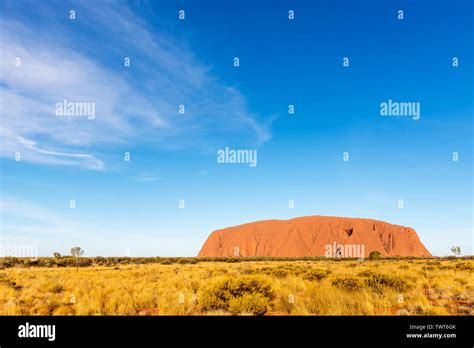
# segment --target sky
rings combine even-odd
[[[6,246],[36,246],[39,256],[49,256],[56,251],[67,255],[72,246],[81,246],[87,256],[195,256],[212,230],[258,220],[317,215],[371,218],[414,228],[427,248],[437,256],[449,255],[451,246],[460,246],[463,255],[473,255],[473,55],[473,6],[471,1],[380,1],[376,0],[260,1],[41,1],[0,0],[1,77],[0,82],[0,244]],[[420,106],[419,120],[412,116],[381,116],[381,104],[390,100]],[[226,149],[257,151],[257,163],[219,163],[217,152]],[[93,104],[91,113],[58,114],[57,105],[65,102]]]

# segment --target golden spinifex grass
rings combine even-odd
[[[10,267],[0,270],[0,314],[5,315],[224,315],[240,314],[263,315],[474,315],[474,259],[435,260],[401,260],[359,261],[355,260],[273,261],[255,261],[235,263],[213,262],[162,264],[157,263],[83,267],[78,269],[71,267]]]

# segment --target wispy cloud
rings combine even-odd
[[[102,170],[104,169],[104,163],[90,154],[78,153],[67,153],[52,151],[38,147],[36,142],[17,135],[12,134],[8,129],[0,128],[0,135],[2,138],[2,146],[0,150],[0,154],[4,156],[11,156],[15,153],[18,152],[22,161],[26,161],[36,163],[40,163],[56,165],[79,166],[87,169]]]
[[[241,92],[212,74],[210,68],[201,63],[189,48],[171,35],[155,28],[151,29],[146,22],[124,5],[109,3],[99,8],[90,3],[85,2],[74,6],[84,21],[69,21],[62,10],[55,12],[52,6],[44,4],[34,9],[43,21],[18,19],[12,14],[7,20],[3,14],[0,26],[2,55],[0,88],[2,128],[2,156],[13,156],[13,152],[20,151],[24,160],[55,165],[74,165],[89,169],[103,170],[106,164],[99,157],[97,147],[107,145],[109,150],[118,145],[144,143],[151,146],[176,148],[201,145],[237,134],[254,142],[262,142],[270,138],[269,130],[256,113],[249,112],[245,99]],[[65,100],[77,102],[93,102],[96,106],[96,119],[59,117],[54,114],[54,105]],[[123,67],[123,60],[126,56],[131,58],[131,67]],[[185,115],[178,114],[179,105],[185,105]],[[21,67],[14,66],[16,57],[21,59]],[[20,6],[17,11],[31,11]]]
[[[143,173],[138,176],[137,180],[144,183],[153,182],[159,179],[159,176],[151,174],[145,173]]]

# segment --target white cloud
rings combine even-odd
[[[20,155],[21,161],[26,161],[36,163],[40,163],[57,165],[76,166],[88,169],[99,170],[104,170],[104,163],[90,154],[80,153],[65,153],[52,151],[38,147],[36,142],[13,134],[7,129],[0,128],[0,135],[2,138],[2,146],[0,149],[0,155],[13,158],[13,157],[17,151]]]
[[[106,165],[97,158],[98,147],[140,143],[160,147],[180,147],[204,145],[232,135],[258,143],[269,139],[270,134],[265,123],[260,121],[258,115],[248,111],[244,97],[241,92],[210,73],[210,68],[199,62],[188,47],[170,35],[149,26],[125,6],[110,3],[100,8],[84,1],[77,9],[87,21],[72,23],[68,21],[49,21],[26,25],[12,19],[2,20],[0,27],[2,55],[0,91],[3,151],[0,156],[10,156],[17,151],[26,151],[24,158],[30,161],[56,165],[76,165],[84,168],[102,170]],[[54,115],[54,105],[64,99],[75,102],[95,102],[97,116],[92,120],[82,117],[59,117]],[[122,66],[123,56],[130,56],[132,65],[129,69]],[[179,104],[185,104],[186,114],[181,116],[177,113]],[[38,15],[54,15],[49,7],[47,12],[37,8]],[[15,57],[21,58],[21,67],[14,67]]]
[[[155,181],[159,179],[159,177],[158,176],[150,175],[143,174],[138,177],[138,181],[146,183]]]

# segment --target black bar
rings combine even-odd
[[[146,345],[211,345],[228,346],[234,344],[241,346],[255,345],[259,346],[281,344],[291,347],[299,345],[350,346],[362,345],[385,346],[423,346],[472,347],[474,342],[473,317],[452,317],[444,316],[422,317],[389,316],[345,317],[336,316],[320,317],[310,316],[302,317],[298,316],[282,317],[275,316],[261,317],[230,316],[224,317],[208,316],[168,317],[164,316],[146,317],[98,316],[94,317],[76,316],[56,316],[52,317],[36,316],[0,317],[0,347],[4,348],[19,346],[88,345],[129,345],[133,346]],[[55,340],[51,342],[46,338],[19,338],[19,325],[25,325],[28,321],[29,325],[55,325]],[[406,334],[455,334],[456,337],[442,337],[408,338]],[[424,327],[422,330],[413,328],[413,326]],[[446,328],[435,325],[448,325]]]

